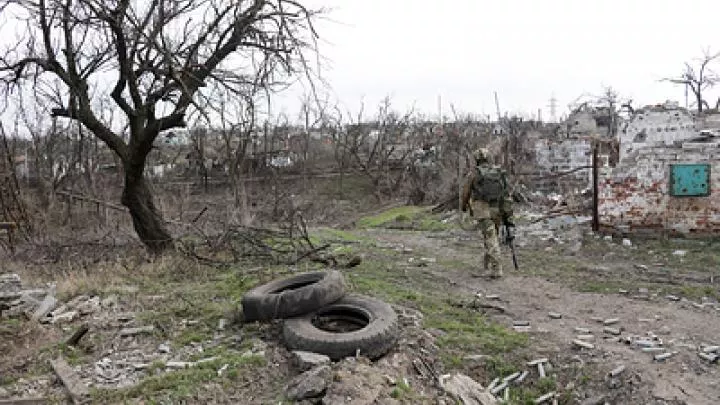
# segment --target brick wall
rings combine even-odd
[[[613,230],[628,234],[647,233],[657,234],[659,232],[672,235],[699,236],[720,234],[720,143],[685,143],[680,146],[658,146],[634,149],[622,158],[616,168],[605,168],[600,173],[599,212],[601,226],[607,230]],[[710,163],[711,169],[710,197],[672,197],[669,191],[670,165],[682,163]]]
[[[599,166],[606,166],[614,163],[616,154],[613,149],[612,140],[600,137],[578,137],[562,139],[542,138],[534,142],[535,156],[534,167],[527,166],[526,170],[534,170],[533,174],[526,177],[526,183],[534,189],[544,192],[564,193],[587,190],[592,188],[592,171],[589,167],[592,163],[592,144],[598,141],[600,145],[599,158]],[[577,169],[578,170],[566,175],[558,175],[558,173],[568,172]]]
[[[586,139],[549,139],[545,138],[536,140],[535,147],[536,171],[532,176],[528,176],[528,183],[538,190],[545,192],[563,193],[576,190],[581,191],[591,187],[591,169],[579,170],[571,174],[563,176],[553,176],[557,173],[569,171],[578,168],[591,165],[591,142]]]

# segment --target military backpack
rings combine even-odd
[[[490,203],[494,203],[498,202],[504,197],[506,190],[506,182],[504,174],[500,169],[486,169],[484,170],[479,167],[477,169],[477,174],[472,189],[472,199],[478,201],[484,201]]]

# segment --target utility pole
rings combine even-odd
[[[499,103],[497,91],[495,91],[494,94],[496,109],[497,116],[498,118],[498,122],[500,122],[502,117],[501,118],[501,113]]]
[[[441,125],[443,124],[442,104],[442,96],[440,95],[438,95],[438,113],[439,115],[438,120]]]
[[[557,121],[556,119],[557,105],[557,100],[553,94],[551,97],[549,106],[550,110],[550,119],[553,123]]]

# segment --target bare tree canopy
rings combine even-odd
[[[157,209],[144,177],[146,161],[155,139],[161,131],[184,126],[188,114],[212,111],[217,91],[228,92],[241,98],[260,89],[271,89],[308,70],[304,52],[315,49],[314,12],[292,0],[0,0],[0,11],[24,25],[22,37],[0,53],[0,82],[5,92],[20,88],[25,84],[31,84],[39,98],[52,105],[52,115],[77,120],[112,149],[121,158],[126,181],[121,202],[129,208],[135,229],[143,242],[153,251],[162,251],[171,245],[171,238]],[[110,122],[100,105],[106,105],[109,98],[122,113],[122,122]]]
[[[696,101],[698,112],[702,112],[704,108],[710,108],[703,96],[704,91],[716,85],[720,80],[720,76],[709,68],[710,64],[720,57],[720,53],[711,53],[710,50],[706,50],[701,58],[697,61],[698,65],[694,66],[690,63],[686,61],[684,72],[677,77],[662,79],[666,81],[676,84],[684,85],[692,91]]]

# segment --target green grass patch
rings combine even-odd
[[[411,206],[403,206],[394,208],[373,216],[365,217],[359,220],[357,224],[358,228],[376,228],[381,227],[407,229],[419,231],[432,232],[446,231],[455,227],[456,225],[452,223],[446,223],[439,219],[439,216],[431,213],[425,207]]]
[[[367,294],[391,302],[420,310],[424,314],[423,327],[441,330],[443,334],[438,338],[437,343],[441,350],[441,357],[445,366],[452,369],[460,369],[463,365],[463,357],[468,354],[481,354],[502,355],[527,345],[528,339],[526,335],[518,333],[491,321],[475,310],[456,304],[462,301],[461,297],[451,297],[438,286],[438,280],[431,273],[423,272],[418,268],[409,268],[405,271],[398,270],[392,261],[371,259],[365,261],[356,271],[348,275],[353,289],[358,292]]]
[[[403,206],[399,207],[396,207],[375,215],[362,218],[356,223],[359,228],[367,228],[380,227],[386,225],[391,222],[408,222],[418,214],[422,212],[425,208],[416,206]]]

